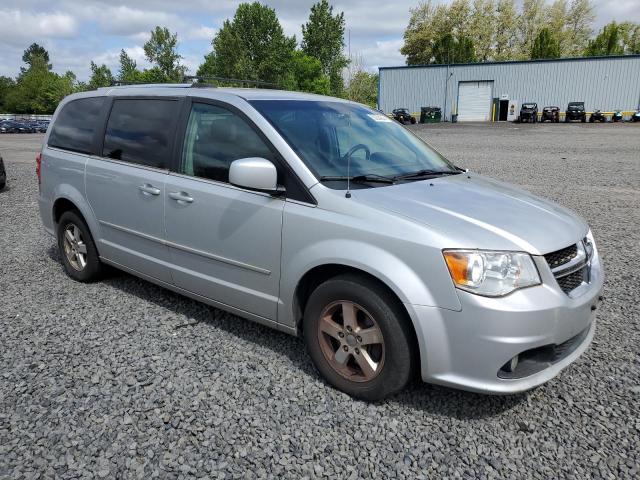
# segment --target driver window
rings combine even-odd
[[[259,157],[274,161],[274,156],[270,149],[253,129],[239,116],[233,112],[224,108],[204,103],[193,103],[186,131],[183,149],[181,173],[192,176],[228,183],[228,174],[230,165],[234,160],[251,157]]]

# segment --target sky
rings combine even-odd
[[[119,51],[123,49],[143,67],[147,67],[142,46],[149,37],[150,30],[156,25],[166,26],[178,35],[179,51],[191,75],[195,73],[205,54],[211,50],[211,40],[225,19],[231,18],[240,1],[224,0],[139,0],[127,2],[114,0],[1,0],[0,5],[0,75],[16,76],[22,64],[22,53],[33,41],[42,45],[48,50],[55,72],[62,73],[71,69],[80,80],[88,80],[90,61],[109,66],[115,75],[118,68]],[[350,34],[351,53],[360,55],[366,68],[374,71],[380,66],[404,65],[405,61],[399,50],[402,45],[402,36],[409,19],[409,9],[420,1],[335,0],[332,4],[337,12],[344,11],[347,30]],[[318,0],[262,0],[275,9],[286,34],[301,40],[301,25],[307,21],[310,6]],[[640,0],[592,0],[597,18],[595,26],[600,27],[612,20],[640,22]]]

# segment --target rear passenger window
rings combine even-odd
[[[92,154],[93,138],[105,97],[91,97],[71,101],[64,106],[58,115],[53,125],[48,141],[48,146],[83,153]]]
[[[103,156],[132,163],[164,169],[168,167],[170,161],[171,149],[179,103],[175,100],[145,99],[116,99],[113,104],[106,130],[103,148]]]
[[[193,176],[224,182],[228,182],[228,174],[231,163],[237,159],[252,157],[259,157],[274,161],[274,156],[271,150],[254,130],[241,117],[229,110],[208,104],[194,103],[190,115],[187,127],[182,157],[182,173]]]

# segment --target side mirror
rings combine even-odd
[[[253,157],[255,158],[245,158],[236,160],[231,163],[229,173],[229,182],[234,185],[250,189],[272,193],[276,193],[280,191],[277,184],[277,170],[273,163],[263,158]]]

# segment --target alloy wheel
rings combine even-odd
[[[63,239],[64,252],[69,263],[76,271],[81,271],[87,266],[87,248],[80,229],[77,225],[70,223],[65,227]]]
[[[351,381],[360,382],[370,381],[378,375],[383,368],[385,357],[385,350],[383,334],[375,319],[360,305],[351,301],[341,300],[328,305],[321,314],[317,334],[322,353],[329,364],[338,374]]]

